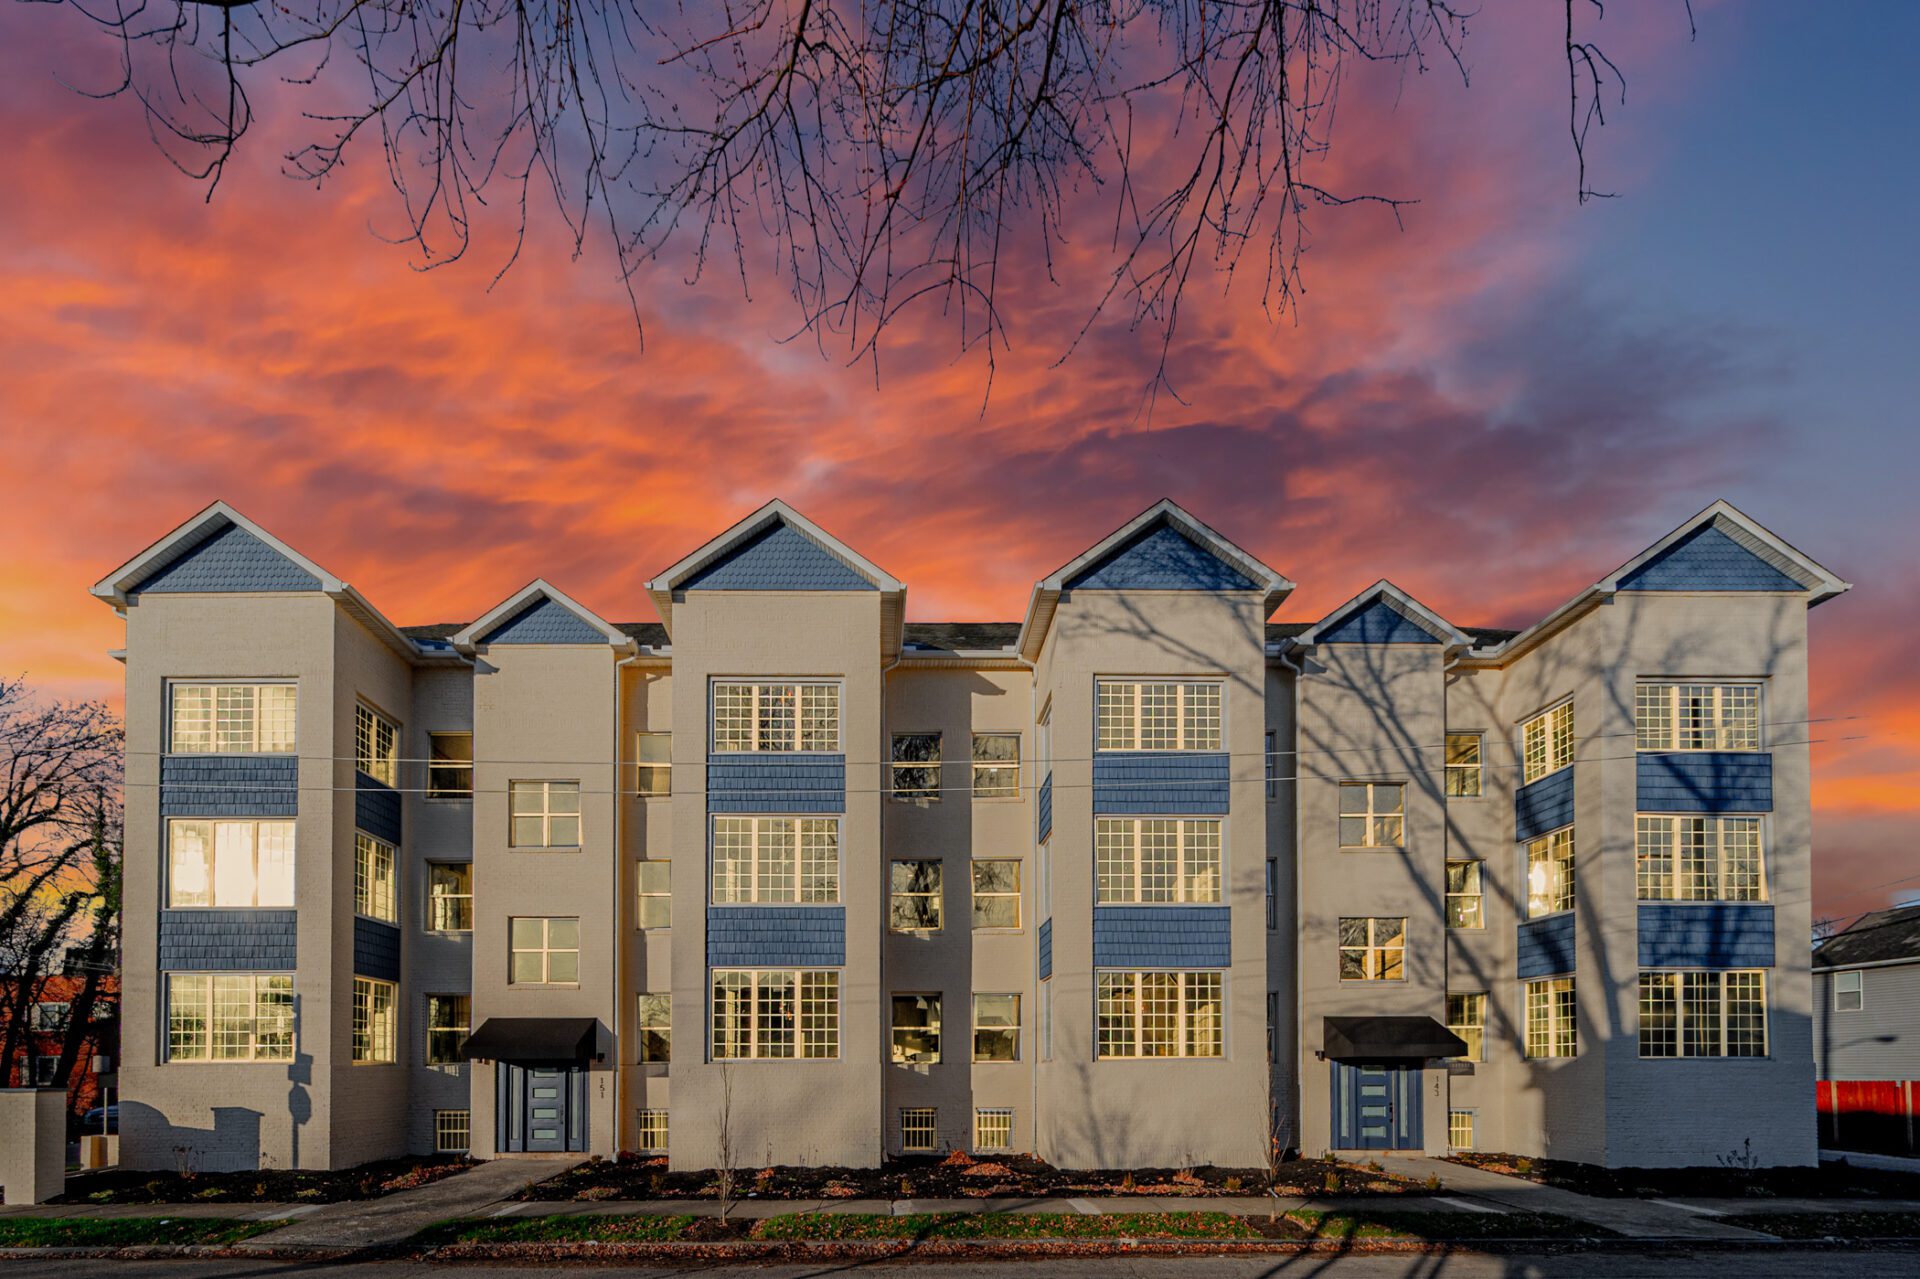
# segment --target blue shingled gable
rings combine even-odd
[[[131,588],[128,593],[209,593],[315,591],[322,588],[319,579],[239,525],[227,523],[202,538]]]
[[[607,644],[607,637],[569,609],[548,597],[540,596],[478,638],[477,642],[498,645],[571,644]]]
[[[1710,522],[1694,530],[1620,580],[1619,590],[1638,591],[1801,591],[1808,588],[1747,549]]]
[[[1377,597],[1373,602],[1354,611],[1320,634],[1319,642],[1325,644],[1394,644],[1417,643],[1436,644],[1440,642],[1435,636]]]
[[[1161,522],[1141,531],[1064,585],[1066,589],[1196,590],[1256,590],[1259,586],[1244,574],[1167,523]]]
[[[681,589],[865,591],[878,589],[872,582],[795,527],[777,521],[686,579]]]

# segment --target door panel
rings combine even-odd
[[[585,1150],[585,1072],[582,1068],[522,1066],[504,1062],[497,1064],[497,1149],[508,1152],[559,1152]]]
[[[1417,1067],[1383,1064],[1358,1064],[1334,1062],[1330,1069],[1332,1142],[1335,1149],[1358,1150],[1420,1149],[1423,1145],[1421,1071]]]

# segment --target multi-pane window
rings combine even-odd
[[[70,1016],[71,1006],[69,1002],[57,1001],[39,1001],[32,1006],[30,1021],[31,1029],[37,1033],[65,1033]]]
[[[937,1107],[903,1107],[899,1112],[902,1152],[931,1152],[937,1148]]]
[[[393,722],[363,703],[357,705],[355,725],[356,766],[360,772],[390,787],[398,785],[398,728]]]
[[[471,1000],[467,994],[429,994],[427,1000],[426,1060],[429,1064],[448,1064],[460,1061],[459,1048],[470,1032]]]
[[[1264,895],[1265,923],[1268,931],[1276,931],[1279,927],[1277,890],[1278,872],[1276,859],[1269,858],[1265,863]]]
[[[836,682],[716,682],[712,687],[713,704],[712,749],[716,752],[837,752],[840,748],[840,685]]]
[[[510,959],[509,983],[527,985],[573,985],[579,982],[580,929],[578,917],[514,917],[509,920]]]
[[[1016,859],[977,859],[972,862],[972,926],[976,929],[1018,929],[1021,925],[1021,862]]]
[[[390,922],[398,921],[396,882],[395,848],[362,832],[355,832],[355,849],[354,911],[357,915]]]
[[[636,739],[637,793],[648,798],[671,795],[671,732],[639,732]]]
[[[639,1043],[639,1061],[643,1063],[669,1063],[671,1058],[672,1010],[670,992],[648,992],[638,995],[637,1024]]]
[[[1097,749],[1104,751],[1212,751],[1222,749],[1221,684],[1213,682],[1197,683],[1099,681],[1097,692]]]
[[[1276,733],[1271,729],[1265,731],[1263,756],[1264,766],[1263,775],[1268,799],[1276,798],[1278,794],[1278,757]]]
[[[1445,738],[1444,773],[1445,792],[1448,797],[1476,797],[1482,795],[1482,736],[1476,733],[1466,734],[1447,734]]]
[[[972,791],[975,798],[1011,798],[1019,795],[1019,735],[1015,733],[975,733],[972,737]]]
[[[657,1155],[667,1154],[669,1147],[669,1111],[663,1108],[644,1108],[639,1110],[637,1123],[638,1153]]]
[[[1344,980],[1400,980],[1404,978],[1405,940],[1405,917],[1342,917],[1339,921],[1339,979]]]
[[[1447,927],[1458,929],[1478,929],[1484,927],[1483,906],[1482,863],[1477,860],[1451,860],[1446,863],[1445,903]]]
[[[1760,688],[1757,683],[1733,684],[1640,682],[1635,690],[1636,747],[1642,751],[1757,751],[1760,746]]]
[[[711,1053],[715,1060],[754,1059],[830,1059],[839,1056],[839,973],[831,970],[762,970],[716,969],[712,973],[711,1007],[712,1019]]]
[[[397,1009],[397,989],[394,983],[355,976],[353,980],[351,1037],[351,1060],[358,1064],[393,1063],[396,1059]]]
[[[1574,977],[1568,976],[1526,982],[1524,990],[1524,1037],[1525,1055],[1529,1058],[1565,1058],[1577,1055],[1577,1016]]]
[[[1486,1021],[1486,993],[1463,993],[1447,995],[1447,1028],[1466,1043],[1469,1048],[1463,1060],[1476,1061],[1484,1060],[1484,1041]]]
[[[1638,898],[1644,900],[1711,901],[1765,901],[1766,892],[1760,818],[1752,817],[1641,815],[1637,817],[1636,830]]]
[[[712,903],[785,903],[824,904],[839,902],[839,819],[831,818],[720,816],[712,820],[711,895]]]
[[[1568,700],[1524,722],[1522,730],[1523,783],[1530,783],[1572,764],[1574,752],[1573,702]]]
[[[1475,1148],[1475,1111],[1463,1109],[1450,1109],[1448,1115],[1448,1143],[1450,1148],[1456,1150],[1471,1150]]]
[[[296,747],[296,690],[293,684],[232,684],[176,683],[170,685],[171,701],[169,752],[185,754],[214,753],[291,753]]]
[[[167,975],[168,1027],[168,1060],[178,1061],[289,1061],[294,1056],[293,975],[240,973],[202,974],[171,973]]]
[[[664,929],[671,926],[671,893],[670,880],[671,862],[666,860],[650,860],[637,863],[637,923],[641,929]]]
[[[1696,1057],[1766,1057],[1768,1050],[1765,973],[1759,970],[1726,971],[1642,971],[1639,978],[1639,1052],[1643,1058]]]
[[[937,994],[896,994],[891,997],[891,1059],[896,1064],[935,1064],[940,1061],[941,997]]]
[[[993,1061],[1014,1061],[1019,1060],[1021,995],[1017,994],[974,994],[973,999],[973,1058],[976,1062]]]
[[[1571,826],[1527,842],[1526,848],[1528,903],[1528,918],[1534,918],[1572,909],[1575,901],[1574,832]]]
[[[295,903],[295,824],[291,821],[237,821],[173,820],[168,823],[169,858],[168,903],[170,907],[292,907]]]
[[[1012,1148],[1012,1131],[1014,1111],[1010,1108],[976,1108],[974,1149],[978,1151],[1006,1151]]]
[[[1833,1011],[1862,1011],[1864,1004],[1863,973],[1857,970],[1833,973]]]
[[[890,770],[890,792],[894,798],[905,800],[936,801],[941,798],[941,735],[934,734],[894,734],[891,743]]]
[[[474,753],[472,732],[429,732],[429,750],[427,799],[470,799],[473,792]]]
[[[1222,900],[1222,823],[1217,819],[1155,818],[1102,818],[1096,820],[1097,901],[1101,904],[1210,903]]]
[[[1404,783],[1340,782],[1339,840],[1342,848],[1400,848],[1404,846]]]
[[[580,785],[579,781],[516,780],[509,782],[510,846],[530,848],[572,848],[580,846],[582,832]]]
[[[896,932],[930,932],[940,930],[943,920],[943,886],[942,863],[936,860],[894,860],[890,865],[889,927]]]
[[[441,932],[471,932],[473,921],[472,864],[467,862],[454,863],[430,863],[428,869],[428,930]]]
[[[466,1153],[470,1147],[471,1116],[468,1109],[443,1109],[434,1111],[435,1152],[440,1153]]]
[[[1224,1054],[1222,976],[1219,972],[1142,971],[1097,973],[1097,1050],[1099,1058],[1180,1057],[1218,1057]]]

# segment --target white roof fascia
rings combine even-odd
[[[461,653],[470,654],[483,647],[478,638],[517,612],[537,596],[560,605],[602,634],[613,647],[626,653],[638,648],[635,641],[590,610],[542,579],[537,578],[452,636],[450,641]]]
[[[1452,650],[1466,649],[1473,644],[1472,637],[1386,579],[1381,579],[1337,608],[1292,641],[1295,646],[1303,648],[1319,643],[1322,633],[1356,611],[1378,599]]]

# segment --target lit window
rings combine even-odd
[[[1476,1061],[1484,1060],[1484,1041],[1486,1018],[1486,995],[1482,993],[1448,994],[1447,1001],[1447,1028],[1467,1044],[1468,1050],[1463,1060]]]
[[[1530,783],[1572,764],[1574,753],[1573,722],[1573,703],[1568,700],[1524,722],[1522,729],[1523,783]]]
[[[639,1042],[639,1061],[643,1063],[668,1063],[671,1059],[671,1039],[672,1013],[670,992],[651,992],[639,994],[637,1022]]]
[[[1833,1007],[1835,1011],[1861,1011],[1864,1005],[1863,972],[1857,970],[1833,973]]]
[[[174,684],[170,685],[171,703],[169,752],[184,754],[221,753],[292,753],[296,745],[296,690],[293,684]]]
[[[742,970],[714,969],[711,976],[712,1034],[710,1048],[714,1060],[755,1059],[831,1059],[839,1056],[839,973],[831,970]]]
[[[440,932],[466,932],[472,930],[472,863],[429,863],[428,930]]]
[[[1402,848],[1404,844],[1404,783],[1341,782],[1339,786],[1340,809],[1339,822],[1340,845],[1344,848]]]
[[[896,994],[891,997],[892,1016],[891,1023],[892,1061],[897,1064],[937,1064],[940,1060],[941,998],[938,994]]]
[[[469,732],[429,732],[429,758],[427,799],[467,799],[472,797],[474,764],[473,735]]]
[[[837,752],[840,748],[840,687],[838,683],[771,682],[767,683],[716,682],[712,687],[713,704],[712,749],[716,752]]]
[[[1339,979],[1344,980],[1400,980],[1404,978],[1405,938],[1405,917],[1342,917],[1339,921]]]
[[[714,904],[747,903],[778,903],[831,904],[839,901],[839,818],[719,816],[712,819],[711,899]]]
[[[1266,797],[1270,799],[1278,797],[1278,754],[1275,730],[1266,730],[1264,738],[1264,779],[1266,787]]]
[[[1471,1150],[1475,1148],[1475,1113],[1471,1110],[1450,1110],[1448,1116],[1448,1144],[1451,1149],[1460,1150]]]
[[[638,927],[648,930],[670,928],[671,922],[670,860],[652,860],[637,863],[638,898]]]
[[[1018,929],[1021,925],[1021,862],[1013,859],[977,859],[972,862],[972,926],[976,929]]]
[[[1097,749],[1104,751],[1212,751],[1221,749],[1221,686],[1217,683],[1162,683],[1100,681],[1097,692]]]
[[[291,821],[235,821],[175,820],[168,822],[168,905],[174,908],[207,907],[291,907],[295,905],[295,824]]]
[[[1015,1061],[1019,1059],[1020,1025],[1020,994],[974,994],[973,1001],[974,1040],[973,1058],[976,1062],[997,1061]]]
[[[902,1152],[929,1152],[935,1150],[937,1145],[937,1109],[932,1107],[906,1107],[899,1110]]]
[[[1476,797],[1482,795],[1482,736],[1477,734],[1447,734],[1445,740],[1445,754],[1444,769],[1445,792],[1448,797]]]
[[[893,798],[902,800],[937,801],[941,798],[941,736],[936,734],[896,734],[892,736],[890,775],[890,790]]]
[[[1760,693],[1759,684],[1662,683],[1642,682],[1636,688],[1635,716],[1637,748],[1642,751],[1755,751],[1759,749]]]
[[[426,1061],[430,1064],[448,1064],[462,1061],[458,1050],[470,1031],[470,996],[463,994],[437,995],[429,994],[427,1000]]]
[[[637,794],[647,797],[669,796],[671,792],[671,734],[667,732],[642,732],[637,734],[636,749],[637,777]]]
[[[168,973],[168,1056],[170,1060],[226,1061],[287,1061],[293,1057],[293,1025],[292,976],[288,974],[196,974]]]
[[[1217,819],[1137,818],[1097,818],[1096,825],[1097,902],[1103,904],[1213,903],[1222,900],[1222,823]]]
[[[510,818],[510,846],[528,848],[572,848],[580,846],[582,831],[580,785],[578,781],[525,781],[509,782]]]
[[[355,856],[354,909],[356,914],[369,918],[391,922],[398,920],[395,874],[395,850],[391,845],[360,832],[355,833]]]
[[[353,981],[352,1036],[351,1060],[358,1064],[381,1064],[394,1062],[397,1021],[396,988],[393,983],[356,976]]]
[[[470,1147],[470,1132],[471,1126],[470,1111],[465,1109],[434,1110],[435,1153],[466,1153]]]
[[[1277,891],[1278,879],[1277,860],[1268,858],[1265,863],[1265,922],[1268,931],[1276,931],[1279,926]]]
[[[974,733],[972,739],[972,790],[975,798],[1010,798],[1019,796],[1019,752],[1020,738],[1018,734]]]
[[[1572,909],[1575,901],[1574,833],[1571,826],[1527,842],[1526,848],[1528,897],[1528,918],[1534,918]]]
[[[1476,860],[1460,860],[1446,862],[1446,915],[1448,927],[1456,929],[1478,929],[1484,927],[1483,914],[1482,863]]]
[[[1153,1057],[1218,1057],[1223,1055],[1222,974],[1215,972],[1142,971],[1097,973],[1097,1026],[1098,1056],[1103,1059]]]
[[[669,1112],[665,1109],[640,1109],[638,1113],[637,1131],[638,1153],[657,1155],[667,1154],[669,1147]]]
[[[975,1108],[975,1137],[974,1148],[978,1151],[1006,1151],[1011,1149],[1012,1141],[1013,1110],[1009,1108]]]
[[[1639,980],[1639,1052],[1645,1058],[1702,1057],[1765,1057],[1768,1051],[1765,973],[1758,970],[1728,971],[1642,971]]]
[[[398,729],[394,723],[364,704],[356,706],[356,766],[361,773],[390,787],[396,786],[398,781]]]
[[[573,985],[579,982],[580,930],[578,918],[516,917],[510,920],[510,984],[535,985]]]
[[[1529,1058],[1569,1058],[1577,1055],[1577,1019],[1575,986],[1573,977],[1559,977],[1526,982],[1525,987],[1525,1055]]]
[[[934,860],[896,860],[890,863],[890,894],[889,927],[896,932],[933,932],[942,928],[943,912],[942,863]]]
[[[1637,819],[1637,888],[1639,900],[1718,901],[1765,901],[1766,892],[1760,818],[1752,817],[1641,815]]]

